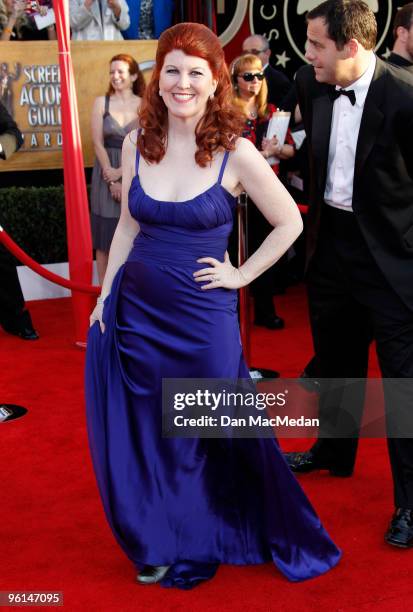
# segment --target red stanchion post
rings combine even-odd
[[[72,62],[69,49],[70,41],[69,14],[68,0],[54,0],[54,7],[58,42],[61,89],[62,128],[63,144],[64,177],[69,265],[70,279],[78,283],[91,284],[92,274],[92,247],[88,206],[78,114],[76,93]],[[85,346],[89,320],[89,316],[92,309],[93,301],[90,295],[76,292],[72,292],[72,302],[75,321],[76,345]]]

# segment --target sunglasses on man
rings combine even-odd
[[[243,78],[243,80],[247,82],[251,82],[256,78],[260,81],[262,81],[265,77],[265,76],[263,72],[254,73],[250,72],[246,72],[242,74],[238,74],[237,76]]]

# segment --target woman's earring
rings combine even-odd
[[[162,97],[162,93],[160,89],[159,90],[159,96]]]
[[[214,92],[212,92],[209,97],[209,98],[211,102],[214,98]]]

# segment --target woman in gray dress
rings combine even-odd
[[[110,59],[110,83],[106,95],[96,98],[92,113],[92,134],[96,157],[92,175],[91,196],[91,220],[93,247],[96,251],[96,258],[99,281],[101,285],[105,274],[110,246],[120,213],[121,185],[122,176],[121,159],[121,151],[123,140],[129,132],[137,127],[137,114],[145,87],[144,79],[137,63],[129,54],[119,54]]]

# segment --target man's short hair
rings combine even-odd
[[[393,35],[396,40],[397,37],[397,27],[403,27],[408,31],[413,24],[413,2],[410,2],[399,9],[396,13],[393,26]]]
[[[263,48],[262,47],[262,51],[266,51],[269,49],[270,45],[268,39],[264,36],[260,34],[252,34],[245,39],[246,40],[247,40],[251,38],[256,38],[260,40]]]
[[[352,39],[356,39],[366,50],[374,49],[376,43],[377,33],[377,23],[373,12],[363,0],[327,0],[307,13],[307,20],[312,20],[318,18],[323,18],[326,24],[329,38],[333,40],[338,50],[343,49],[344,45]]]

